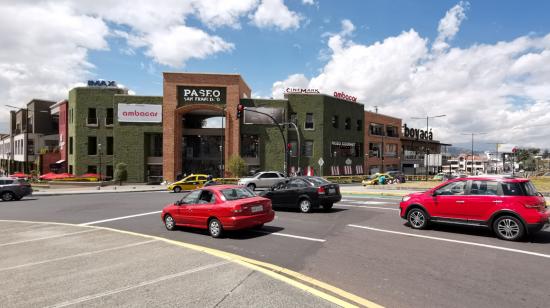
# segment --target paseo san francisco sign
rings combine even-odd
[[[411,128],[408,127],[407,124],[404,124],[403,129],[403,133],[405,137],[414,139],[419,140],[433,140],[433,134],[431,129],[428,131],[419,129]]]
[[[201,103],[226,103],[226,87],[212,87],[182,86],[178,86],[178,104]]]

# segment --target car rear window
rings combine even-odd
[[[235,188],[225,189],[221,190],[222,195],[224,196],[227,201],[229,201],[247,198],[254,197],[255,195],[254,193],[247,188],[243,187],[241,188]]]
[[[306,180],[310,182],[317,186],[318,185],[330,184],[331,182],[328,181],[323,178],[315,177],[306,178],[308,179]]]
[[[537,191],[533,184],[529,181],[525,181],[527,182],[503,182],[502,185],[503,194],[505,195],[516,196],[535,196],[537,195]]]

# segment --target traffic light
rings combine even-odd
[[[241,104],[240,103],[237,107],[237,111],[236,116],[237,119],[241,118],[243,110],[244,110],[244,106]]]

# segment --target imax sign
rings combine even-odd
[[[88,81],[87,85],[91,87],[117,87],[117,85],[116,81],[95,80],[88,80]]]

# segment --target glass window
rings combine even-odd
[[[339,126],[339,119],[337,115],[333,115],[332,118],[332,124],[333,128],[338,128]]]
[[[384,134],[384,126],[383,124],[371,123],[369,127],[370,131],[370,134],[373,135],[383,136]]]
[[[201,193],[201,190],[196,190],[189,193],[181,199],[181,203],[184,204],[196,204],[198,198]]]
[[[303,180],[299,179],[293,179],[288,182],[286,187],[289,188],[303,188],[308,187],[308,183],[307,185]]]
[[[73,137],[69,137],[69,154],[72,155],[73,153]]]
[[[313,113],[306,113],[306,119],[304,128],[309,130],[313,130],[314,128],[314,120]]]
[[[203,190],[198,200],[198,204],[211,204],[215,203],[215,196],[211,191],[207,190]]]
[[[398,132],[398,128],[395,126],[388,125],[386,128],[386,135],[390,137],[399,137]]]
[[[351,128],[351,120],[350,118],[346,118],[345,121],[345,128],[346,130],[350,130]]]
[[[298,125],[297,122],[297,114],[295,113],[290,113],[289,118],[289,122],[291,123],[295,123],[293,124]],[[289,128],[294,128],[294,126],[293,125],[289,125],[288,124]]]
[[[27,139],[27,144],[28,148],[27,149],[27,153],[30,155],[34,155],[34,140],[30,139],[28,141]]]
[[[312,157],[313,155],[313,141],[306,141],[304,142],[303,151],[303,156],[306,157]]]
[[[97,172],[97,166],[93,165],[88,165],[87,169],[87,173],[92,173],[96,174]]]
[[[243,134],[241,140],[241,152],[243,157],[255,158],[259,157],[259,139],[258,135],[249,135]]]
[[[107,108],[107,113],[105,121],[106,121],[105,125],[113,125],[114,121],[114,115],[113,108]]]
[[[472,195],[498,195],[498,182],[494,181],[486,181],[476,180],[471,182],[470,190],[469,194]]]
[[[112,165],[107,165],[106,168],[106,176],[112,178],[114,174],[113,167]]]
[[[521,185],[522,186],[526,196],[535,196],[537,195],[537,191],[535,187],[532,183],[533,182],[527,181],[529,182],[522,182]]]
[[[381,148],[381,143],[369,143],[369,157],[376,157],[380,158],[382,157]]]
[[[354,156],[357,157],[362,157],[363,149],[363,143],[356,143],[355,146],[355,151]]]
[[[270,172],[262,174],[259,178],[265,179],[266,178],[278,178],[278,175],[275,173]]]
[[[319,177],[308,177],[307,180],[315,185],[322,185],[329,184],[332,183],[323,178]]]
[[[465,191],[466,181],[459,181],[455,182],[452,182],[436,190],[436,194],[439,195],[464,195]]]
[[[88,139],[88,155],[97,155],[97,137],[95,136],[89,136]]]
[[[163,151],[162,146],[163,148],[162,142],[163,142],[162,138],[162,134],[150,134],[149,137],[149,156],[159,157],[163,156]]]
[[[385,148],[384,155],[386,157],[397,157],[397,144],[393,144],[389,143],[391,144],[385,144]]]
[[[97,125],[98,123],[97,117],[96,108],[88,108],[88,111],[87,124],[92,125]]]
[[[363,120],[357,120],[356,125],[357,125],[356,130],[358,131],[362,131],[363,126],[362,121]]]
[[[228,201],[253,197],[256,195],[248,189],[244,187],[240,188],[233,188],[220,190],[225,199]]]
[[[114,149],[114,137],[110,136],[109,136],[106,138],[107,142],[107,149],[106,154],[109,155],[113,155]]]

